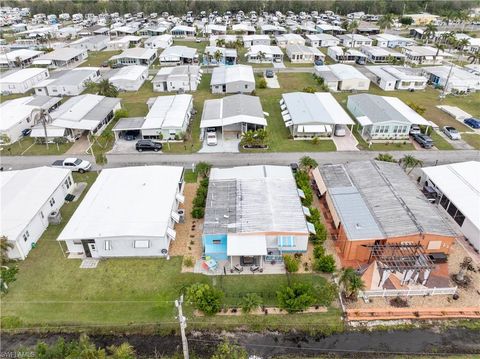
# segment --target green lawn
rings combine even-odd
[[[184,181],[187,183],[196,183],[197,181],[198,176],[198,172],[194,172],[194,171],[190,169],[186,169],[184,173]]]
[[[148,107],[146,103],[149,98],[154,97],[165,95],[172,95],[168,93],[159,93],[153,91],[153,84],[149,81],[145,81],[141,88],[135,92],[120,92],[118,97],[122,99],[122,107],[128,111],[128,117],[141,117],[147,115],[148,111]]]
[[[185,41],[178,39],[174,39],[174,44],[172,45],[181,46],[186,46],[188,47],[197,49],[197,50],[200,56],[204,53],[206,46],[210,45],[209,44],[209,41],[195,42],[197,41]]]
[[[455,148],[445,139],[435,131],[431,131],[430,133],[430,137],[432,138],[435,147],[440,150],[454,150]]]
[[[371,83],[368,93],[385,96],[397,97],[405,102],[411,102],[422,106],[426,108],[426,112],[423,116],[427,119],[435,123],[440,127],[449,125],[455,127],[461,132],[471,132],[472,130],[436,107],[438,105],[446,105],[457,106],[463,110],[475,116],[480,116],[480,93],[476,93],[461,97],[450,95],[442,101],[438,100],[440,92],[429,87],[424,91],[408,92],[410,91],[400,91],[386,92]],[[333,94],[339,102],[346,108],[347,98],[352,94],[347,92],[343,92]]]
[[[461,136],[463,140],[475,148],[475,149],[480,150],[480,134],[476,134],[470,133],[472,134],[462,133]]]
[[[162,259],[114,259],[101,261],[96,269],[79,269],[80,259],[66,259],[56,239],[87,191],[83,192],[81,200],[66,204],[61,208],[62,224],[49,226],[26,260],[18,263],[19,271],[16,281],[11,284],[9,293],[2,297],[2,329],[53,326],[99,326],[107,330],[117,327],[135,330],[132,325],[154,325],[157,330],[167,331],[178,328],[173,301],[185,287],[198,282],[210,283],[226,293],[224,300],[225,306],[236,306],[244,294],[254,292],[264,297],[267,305],[275,304],[275,292],[289,282],[309,282],[313,284],[317,293],[321,293],[326,280],[322,276],[313,274],[295,275],[263,275],[214,277],[180,272],[182,257],[173,257],[169,261]],[[269,329],[284,329],[313,330],[328,332],[342,329],[339,310],[332,306],[327,313],[318,314],[278,316],[258,316],[195,318],[191,307],[187,304],[185,312],[189,319],[189,329],[208,328],[221,328],[234,329],[240,326],[254,330]],[[96,172],[74,175],[76,182],[87,182],[90,187],[96,177]]]
[[[318,144],[313,144],[312,141],[294,140],[289,138],[290,134],[289,130],[285,127],[279,103],[282,94],[288,92],[300,91],[306,87],[313,87],[319,89],[318,85],[311,74],[305,73],[281,73],[277,74],[281,89],[257,89],[256,93],[261,99],[263,110],[270,114],[267,118],[268,125],[267,128],[269,139],[269,151],[280,152],[304,152],[327,151],[335,151],[336,148],[332,140],[320,140]]]
[[[100,67],[104,62],[109,60],[112,56],[119,54],[123,51],[119,50],[115,50],[117,51],[108,51],[88,52],[88,57],[85,62],[84,62],[79,66],[82,67]]]
[[[30,91],[29,91],[24,94],[18,94],[4,95],[0,95],[0,103],[10,100],[27,96],[33,95],[34,93],[34,91],[32,90]]]
[[[30,137],[26,137],[10,145],[0,146],[0,155],[5,156],[13,155],[11,156],[28,155],[57,155],[64,154],[73,144],[72,142],[68,142],[64,144],[49,144],[49,148],[48,151],[45,144],[35,143],[34,139]]]

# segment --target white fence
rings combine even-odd
[[[373,297],[386,297],[409,296],[414,296],[437,295],[452,295],[456,293],[458,287],[439,288],[433,287],[435,288],[415,289],[402,289],[398,290],[394,289],[373,290],[365,291],[360,291],[359,296],[364,298]]]

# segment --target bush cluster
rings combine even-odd
[[[298,271],[299,269],[300,260],[296,257],[288,254],[283,256],[283,260],[285,265],[286,271],[289,273],[293,273]]]
[[[200,181],[200,184],[197,190],[196,195],[193,201],[193,208],[191,214],[193,218],[195,218],[199,219],[204,217],[204,214],[207,196],[208,190],[208,188],[209,180],[207,176]]]
[[[221,290],[215,288],[207,284],[197,283],[192,285],[188,288],[186,297],[189,302],[192,303],[194,307],[202,312],[207,315],[213,315],[217,313],[221,310],[223,294]]]
[[[320,245],[315,245],[313,253],[314,259],[313,268],[314,270],[326,273],[330,273],[334,272],[336,268],[335,265],[335,258],[331,255],[326,255],[324,248]]]
[[[309,220],[314,226],[316,233],[315,235],[311,235],[310,238],[313,244],[320,244],[324,242],[327,238],[327,232],[326,228],[321,219],[320,212],[317,208],[310,207],[309,210],[311,215],[310,216]]]
[[[302,199],[302,203],[303,205],[308,207],[312,205],[313,199],[313,192],[310,185],[310,180],[307,172],[306,171],[300,170],[295,174],[295,178],[297,186],[303,191],[305,195],[305,199]]]

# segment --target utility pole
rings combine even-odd
[[[187,340],[185,332],[186,324],[186,317],[183,316],[183,310],[182,306],[183,302],[183,295],[181,295],[179,300],[175,300],[175,306],[177,307],[178,311],[178,315],[177,319],[179,320],[181,333],[182,341],[182,345],[183,349],[184,359],[189,359],[188,341]]]
[[[443,100],[446,96],[447,87],[450,79],[454,64],[452,60],[449,72],[445,83],[444,87],[440,96],[440,100]]]

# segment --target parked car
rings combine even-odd
[[[317,60],[315,60],[314,65],[317,66],[323,66],[324,64],[323,60],[319,59]]]
[[[460,134],[454,127],[448,126],[444,126],[442,130],[446,136],[453,140],[460,140],[461,138]]]
[[[472,128],[476,129],[480,129],[480,120],[472,117],[473,118],[468,118],[464,120],[464,123],[471,127]]]
[[[129,130],[131,131],[126,131],[124,135],[124,139],[127,141],[132,141],[136,139],[139,134],[139,131],[137,130]]]
[[[90,170],[92,166],[90,162],[86,160],[84,160],[77,158],[67,158],[64,160],[57,160],[53,162],[52,167],[69,169],[75,172],[83,173],[88,171]]]
[[[421,134],[421,131],[419,126],[417,125],[412,125],[410,129],[410,135]]]
[[[414,136],[413,134],[413,139],[423,147],[423,148],[428,149],[433,147],[433,141],[429,136],[422,134],[415,134]]]
[[[210,146],[216,146],[218,143],[216,133],[212,132],[207,132],[207,145]]]
[[[116,69],[124,67],[125,65],[121,63],[115,63],[111,65],[112,70],[113,69]]]
[[[216,128],[214,127],[207,127],[207,130],[206,128],[207,133],[216,133]]]
[[[266,78],[272,78],[274,77],[274,73],[273,70],[269,69],[267,69],[265,73]]]
[[[138,152],[147,151],[152,151],[156,152],[160,151],[163,147],[161,143],[150,140],[146,140],[144,139],[142,140],[137,141],[136,145],[136,149]]]
[[[25,137],[31,136],[30,135],[32,131],[32,129],[31,128],[27,128],[27,129],[22,130],[22,135]]]
[[[344,137],[346,134],[346,130],[345,125],[335,125],[334,135],[338,137]]]

